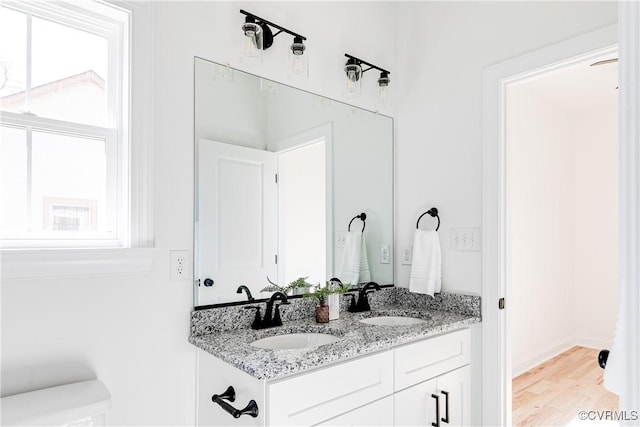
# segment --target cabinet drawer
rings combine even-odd
[[[326,421],[317,424],[317,426],[328,427],[336,426],[351,427],[386,427],[394,425],[394,396],[388,396],[386,397]]]
[[[394,366],[395,390],[401,390],[415,384],[435,377],[443,373],[470,363],[470,332],[467,328],[466,329],[414,343],[395,349],[395,362]]]
[[[329,367],[270,384],[268,388],[268,401],[269,406],[268,425],[312,425],[347,412],[355,407],[361,406],[393,393],[393,373],[391,367],[393,363],[393,355],[392,350],[382,353]]]

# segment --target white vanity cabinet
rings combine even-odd
[[[435,421],[435,399],[431,395],[438,395],[440,418],[445,418],[448,402],[449,424],[440,420],[440,426],[468,425],[470,410],[470,330],[464,329],[361,357],[276,380],[259,380],[203,351],[198,350],[198,399],[197,418],[199,426],[282,426],[347,425],[351,426],[430,425]],[[212,394],[221,394],[231,385],[236,389],[236,400],[228,403],[238,409],[244,408],[251,399],[255,400],[260,411],[257,418],[245,415],[236,419],[211,400]]]
[[[471,399],[470,388],[471,375],[469,366],[467,365],[430,380],[422,382],[394,394],[394,426],[465,426],[470,425],[470,403]]]

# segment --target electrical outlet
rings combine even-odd
[[[480,251],[480,228],[450,228],[451,249],[458,251]]]
[[[383,243],[380,247],[380,263],[383,264],[389,264],[390,262],[390,246]]]
[[[188,280],[189,276],[189,251],[183,250],[174,250],[170,252],[170,281],[179,281]]]
[[[412,254],[412,248],[410,247],[406,247],[406,246],[401,248],[401,264],[405,265],[409,265],[411,264]]]
[[[346,231],[340,231],[336,232],[336,248],[344,248],[345,246],[346,241],[347,233]]]

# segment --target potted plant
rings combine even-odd
[[[319,282],[316,286],[315,291],[311,293],[307,293],[302,296],[305,298],[314,298],[318,300],[318,304],[315,309],[316,322],[321,323],[327,323],[330,321],[328,299],[333,295],[337,295],[343,293],[349,289],[349,287],[337,282],[326,282],[325,286],[322,286]],[[338,305],[339,301],[337,301]]]
[[[307,282],[308,277],[301,277],[293,281],[286,286],[280,286],[270,280],[267,275],[267,280],[270,285],[263,288],[260,292],[281,292],[287,295],[291,292],[291,295],[305,294],[305,290],[309,289],[313,285]]]

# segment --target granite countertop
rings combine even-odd
[[[265,380],[276,379],[368,354],[389,349],[396,346],[467,327],[482,320],[479,316],[435,309],[421,310],[408,309],[400,305],[386,305],[368,312],[358,313],[341,312],[340,318],[327,324],[318,324],[313,317],[284,322],[283,326],[260,330],[240,329],[219,333],[189,336],[189,341],[196,346],[258,379]],[[307,332],[324,333],[343,337],[339,341],[313,348],[280,350],[262,349],[249,344],[255,340],[276,335]],[[380,326],[365,324],[358,321],[364,318],[378,316],[402,316],[422,318],[426,323],[407,326]]]

